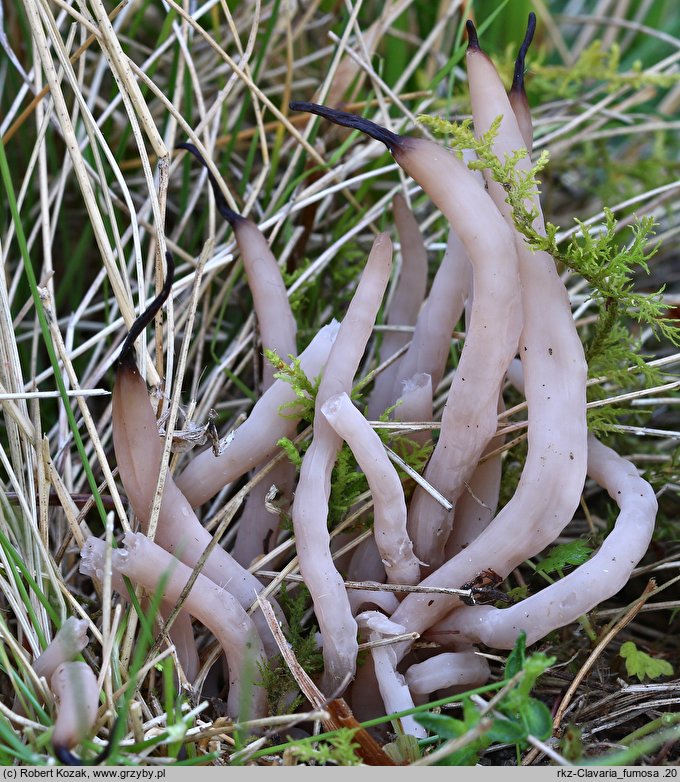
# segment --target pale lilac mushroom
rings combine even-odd
[[[450,501],[455,501],[472,473],[485,447],[495,434],[497,426],[496,405],[507,367],[515,354],[522,324],[521,317],[517,253],[512,232],[503,219],[497,207],[462,160],[430,140],[397,135],[363,118],[309,103],[293,103],[292,108],[317,114],[334,122],[360,130],[385,144],[399,165],[418,182],[444,214],[464,246],[473,268],[474,297],[469,325],[459,363],[449,391],[438,442],[425,471],[425,479]],[[453,511],[445,508],[421,487],[417,487],[409,508],[409,528],[417,557],[431,568],[438,566],[444,559],[444,547],[453,523]]]
[[[387,234],[380,234],[374,242],[365,267],[331,350],[317,394],[312,441],[304,456],[292,510],[292,516],[300,571],[311,594],[322,638],[324,661],[324,685],[327,695],[334,695],[347,685],[354,675],[358,650],[357,629],[343,580],[336,568],[330,550],[330,539],[327,524],[331,472],[342,441],[321,413],[322,406],[334,394],[351,392],[353,379],[373,329],[376,316],[390,276],[392,260],[392,243]]]
[[[425,296],[427,283],[427,251],[416,219],[402,194],[396,194],[392,201],[394,219],[401,246],[401,266],[397,283],[389,305],[385,323],[389,326],[414,326]],[[398,360],[385,369],[376,377],[373,390],[369,398],[368,415],[370,419],[377,419],[394,401],[393,391],[398,374],[400,361]],[[380,348],[380,354],[383,361],[388,359],[408,343],[410,336],[408,332],[387,330],[384,334]]]
[[[600,547],[587,562],[535,594],[511,607],[501,609],[488,605],[460,608],[432,628],[433,635],[438,637],[445,634],[457,641],[481,642],[496,649],[511,649],[521,631],[525,631],[527,644],[533,644],[552,631],[569,624],[621,590],[628,581],[633,570],[647,551],[653,533],[658,503],[653,488],[639,474],[635,466],[590,435],[588,441],[588,475],[609,493],[620,509],[615,525]]]
[[[190,152],[206,168],[218,211],[232,226],[253,300],[253,304],[263,349],[275,351],[280,358],[287,362],[297,356],[297,326],[291,309],[287,290],[277,261],[265,237],[255,223],[233,211],[228,205],[216,180],[199,151],[193,144],[185,143],[177,146]],[[271,485],[283,493],[291,493],[295,478],[295,467],[287,460],[282,460],[272,467],[265,480],[254,486],[245,501],[231,554],[245,568],[265,552],[265,547],[279,527],[279,518],[268,511],[266,501]],[[275,382],[274,369],[268,361],[262,361],[262,387],[265,391]],[[254,469],[266,466],[266,460]]]
[[[293,414],[284,416],[280,412],[281,408],[294,403],[297,398],[291,385],[283,380],[276,380],[256,403],[245,422],[229,437],[221,441],[220,454],[216,457],[210,448],[197,455],[176,479],[177,486],[194,508],[207,501],[225,486],[279,452],[277,442],[283,437],[294,438],[299,420]],[[311,379],[317,377],[322,371],[338,332],[339,324],[333,321],[320,329],[300,356],[300,369]]]
[[[265,650],[255,624],[232,594],[203,575],[198,575],[184,603],[184,609],[210,630],[222,646],[229,669],[229,693],[227,702],[230,716],[235,719],[246,720],[265,716],[267,712],[267,700],[265,691],[257,682],[259,675],[258,667],[266,660]],[[152,595],[162,587],[161,599],[172,604],[176,603],[192,574],[191,569],[140,533],[127,533],[123,540],[124,548],[116,548],[111,553],[112,569],[120,576],[127,576],[133,583],[141,586]],[[81,550],[81,572],[101,580],[105,563],[105,542],[90,536]]]

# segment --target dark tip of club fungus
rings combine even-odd
[[[292,102],[288,105],[292,111],[300,111],[315,114],[336,124],[363,132],[386,146],[392,152],[403,147],[405,141],[403,137],[363,117],[310,102]]]
[[[245,218],[230,208],[227,203],[216,179],[210,170],[206,161],[195,145],[189,142],[185,142],[176,145],[176,149],[184,149],[193,155],[207,171],[208,178],[214,194],[215,202],[218,211],[234,229],[237,224],[247,220]]]
[[[474,24],[470,19],[466,23],[466,28],[468,39],[468,49],[474,50],[481,51],[478,35]]]
[[[536,17],[534,12],[531,12],[528,17],[527,27],[524,39],[521,45],[515,62],[514,71],[514,75],[511,90],[518,92],[524,92],[524,83],[525,61],[526,55],[534,36],[536,25]]]
[[[133,322],[119,354],[118,363],[118,368],[135,368],[134,349],[134,343],[144,330],[152,321],[170,295],[174,279],[175,266],[172,254],[166,250],[167,273],[165,281],[161,290],[145,311]]]

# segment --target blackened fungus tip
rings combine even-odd
[[[515,63],[512,90],[520,92],[524,92],[524,83],[525,61],[527,53],[534,36],[536,25],[536,17],[534,12],[529,13],[527,27],[525,36],[519,50]]]
[[[363,117],[322,105],[309,102],[294,101],[289,104],[291,111],[301,111],[314,114],[330,121],[338,125],[359,131],[382,143],[392,152],[402,146],[402,137],[395,133]]]
[[[165,254],[167,266],[166,278],[162,289],[148,307],[132,324],[119,354],[118,365],[122,367],[135,366],[133,354],[134,343],[143,331],[152,321],[170,295],[174,281],[175,265],[173,256],[167,249]]]
[[[475,50],[481,50],[478,35],[474,24],[471,19],[466,22],[466,28],[468,39],[468,49]]]
[[[246,219],[229,207],[216,179],[208,167],[206,160],[194,144],[188,142],[184,142],[176,145],[176,149],[183,149],[191,153],[206,169],[211,187],[213,191],[216,206],[218,211],[227,221],[233,228],[240,222]]]

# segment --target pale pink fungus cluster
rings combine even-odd
[[[323,327],[300,355],[300,365],[310,379],[320,375],[311,436],[298,476],[286,462],[272,480],[293,486],[292,521],[297,566],[312,598],[326,669],[318,684],[327,697],[345,696],[359,718],[408,709],[438,693],[482,684],[490,671],[472,644],[507,650],[524,630],[530,644],[570,622],[622,588],[649,545],[656,512],[655,495],[633,465],[588,435],[586,423],[586,364],[566,290],[549,255],[531,252],[515,228],[504,189],[490,177],[482,181],[461,158],[434,141],[398,135],[363,118],[314,104],[291,105],[364,132],[385,144],[403,170],[419,184],[449,222],[448,246],[426,297],[426,251],[416,223],[403,197],[395,198],[394,211],[402,253],[401,276],[386,312],[387,325],[412,327],[412,341],[400,331],[388,332],[381,344],[380,361],[402,352],[375,380],[366,417],[350,396],[392,273],[392,242],[385,233],[377,236],[343,321]],[[200,453],[176,478],[168,473],[153,543],[146,535],[163,454],[156,419],[131,349],[140,328],[132,332],[121,354],[113,400],[114,443],[120,476],[142,532],[127,535],[110,559],[115,573],[152,592],[164,582],[162,598],[168,611],[179,598],[207,547],[213,546],[184,603],[172,636],[187,676],[195,676],[198,663],[188,614],[206,626],[222,645],[228,669],[230,715],[242,719],[265,716],[268,707],[256,668],[279,651],[256,598],[266,585],[247,569],[265,553],[268,539],[279,534],[277,517],[267,511],[261,488],[248,498],[232,554],[215,544],[193,511],[230,483],[263,466],[279,452],[278,439],[297,435],[299,420],[281,415],[281,406],[296,399],[291,385],[265,372],[263,393],[245,422],[219,450]],[[542,591],[509,608],[467,605],[454,595],[420,588],[461,588],[484,571],[505,579],[514,568],[552,543],[571,520],[579,503],[587,474],[610,493],[621,509],[616,527],[590,561]],[[481,50],[470,22],[467,68],[475,132],[483,134],[502,116],[493,149],[499,159],[524,148],[518,167],[530,168],[531,120],[521,80],[524,56],[534,30],[532,17],[509,96],[492,62]],[[256,225],[229,210],[214,178],[210,175],[218,209],[233,226],[252,295],[263,346],[288,359],[297,355],[296,328],[277,263]],[[461,356],[450,383],[434,449],[414,492],[405,492],[406,477],[394,467],[372,421],[395,402],[394,421],[433,421],[433,393],[443,378],[453,331],[464,310],[467,323]],[[373,505],[373,531],[353,548],[348,533],[333,539],[328,527],[332,469],[344,440],[367,478]],[[499,420],[505,380],[518,357],[528,412],[528,454],[514,495],[497,514],[501,473]],[[91,537],[83,549],[83,572],[102,579],[106,544]],[[411,589],[371,592],[348,588],[346,581]],[[369,660],[357,667],[359,642],[373,643]],[[418,635],[437,640],[425,649],[412,645]],[[409,718],[403,727],[418,737],[424,730]],[[429,441],[429,430],[410,433],[416,444]],[[544,230],[538,201],[535,229]],[[337,557],[340,544],[352,553]]]

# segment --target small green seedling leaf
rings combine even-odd
[[[523,669],[526,658],[526,635],[524,631],[521,631],[516,641],[513,649],[507,659],[504,672],[506,681],[510,679]]]
[[[498,718],[494,720],[493,726],[486,735],[495,742],[513,744],[518,744],[526,740],[527,736],[527,732],[522,722],[516,721],[506,718]]]
[[[447,740],[457,738],[464,734],[471,726],[466,725],[466,722],[446,715],[427,712],[420,714],[415,715],[415,720],[429,731],[437,734],[442,739]]]
[[[671,676],[674,672],[672,665],[667,661],[657,659],[638,649],[633,642],[629,641],[623,644],[619,652],[620,656],[626,660],[626,669],[629,676],[636,676],[642,682],[645,678],[654,679],[664,676]]]
[[[549,554],[539,562],[536,568],[538,572],[542,572],[548,574],[561,572],[568,566],[578,566],[587,561],[593,549],[583,540],[575,540],[568,543],[558,545],[552,548]]]
[[[547,740],[552,735],[552,717],[549,709],[543,702],[534,698],[529,698],[525,704],[522,714],[525,726],[529,734],[543,741]]]

